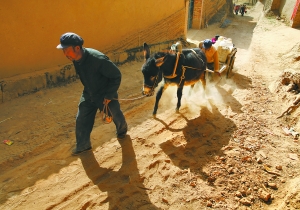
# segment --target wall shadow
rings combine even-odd
[[[244,75],[237,73],[239,72],[235,72],[231,74],[228,79],[224,80],[225,83],[231,80],[233,81],[233,82],[238,88],[243,89],[247,89],[252,87],[252,79]]]
[[[228,16],[226,20],[231,22],[224,28],[220,27],[220,23],[215,23],[211,25],[208,25],[208,27],[200,30],[190,29],[189,30],[187,34],[187,38],[191,40],[195,40],[200,41],[200,40],[209,39],[213,37],[217,34],[228,38],[232,38],[233,43],[237,48],[246,50],[250,47],[253,36],[254,30],[257,25],[257,20],[253,17],[247,14],[243,16],[239,15],[234,15],[231,17]]]
[[[122,165],[119,171],[113,171],[110,169],[101,167],[95,158],[94,153],[90,152],[85,154],[80,157],[84,168],[87,175],[94,184],[103,192],[107,192],[107,197],[102,203],[102,204],[108,202],[109,204],[109,209],[113,210],[130,209],[151,209],[155,210],[159,208],[152,204],[149,198],[147,193],[147,189],[143,184],[143,180],[141,180],[139,172],[137,167],[137,163],[135,153],[133,149],[132,143],[132,139],[128,135],[125,140],[119,140],[122,150]],[[101,203],[101,202],[97,204],[101,205]]]
[[[253,35],[254,31],[254,29],[257,25],[257,21],[252,17],[245,14],[245,16],[241,16],[239,13],[239,15],[235,15],[233,18],[229,18],[233,21],[232,22],[229,26],[224,34],[225,37],[230,37],[232,36],[232,32],[230,33],[231,30],[235,31],[239,34],[239,38],[233,39],[235,46],[241,49],[249,49]]]

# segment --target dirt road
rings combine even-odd
[[[280,94],[271,92],[270,88],[284,69],[285,61],[281,59],[282,54],[290,52],[294,44],[289,41],[300,36],[300,32],[287,26],[273,17],[264,17],[262,11],[263,6],[259,3],[243,17],[235,16],[226,28],[219,28],[217,23],[203,30],[189,30],[188,35],[189,41],[197,44],[200,40],[213,37],[216,33],[232,39],[238,49],[233,75],[228,80],[224,77],[209,82],[205,92],[200,84],[189,94],[189,88],[185,88],[180,114],[175,114],[176,98],[175,88],[168,88],[162,97],[156,118],[151,117],[155,98],[151,97],[132,101],[121,101],[121,106],[129,125],[129,137],[120,143],[115,137],[115,129],[113,124],[102,124],[99,113],[92,134],[93,151],[76,158],[70,155],[75,142],[74,128],[78,102],[82,88],[79,81],[62,87],[45,90],[7,102],[0,104],[0,140],[10,139],[14,142],[11,146],[0,144],[0,162],[1,166],[0,179],[0,209],[8,209],[131,209],[295,209],[300,208],[300,184],[299,142],[291,136],[284,135],[282,127],[292,124],[286,118],[276,119],[287,107]],[[133,98],[139,96],[142,86],[141,61],[120,66],[123,78],[120,90],[120,98]]]

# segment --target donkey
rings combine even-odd
[[[207,63],[205,54],[198,48],[188,49],[184,49],[174,53],[172,50],[168,52],[161,52],[155,53],[153,57],[150,57],[150,50],[148,45],[144,43],[143,47],[145,62],[142,67],[142,72],[144,76],[144,82],[142,94],[148,96],[154,95],[154,90],[163,79],[163,82],[158,91],[156,95],[156,99],[154,108],[153,112],[153,116],[155,116],[158,108],[158,104],[164,90],[170,85],[177,85],[177,96],[178,100],[176,108],[176,112],[178,112],[181,105],[181,100],[183,87],[191,85],[193,87],[200,79],[204,88],[206,84],[205,79],[205,72]]]

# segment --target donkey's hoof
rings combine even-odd
[[[156,113],[154,114],[155,113],[152,114],[153,118],[156,118]]]
[[[179,109],[176,109],[175,112],[178,113],[179,113]]]

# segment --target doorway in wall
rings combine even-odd
[[[193,15],[194,5],[194,0],[190,0],[189,4],[188,17],[188,25],[187,23],[188,29],[192,28]]]

